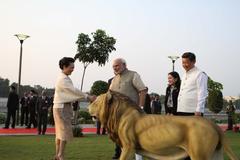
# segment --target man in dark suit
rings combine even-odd
[[[41,135],[39,134],[45,135],[45,134],[47,127],[47,121],[48,113],[48,109],[50,105],[50,100],[46,95],[46,91],[44,90],[43,89],[42,94],[37,100],[37,109],[38,125],[38,134]]]
[[[147,93],[146,92],[145,102],[143,108],[144,112],[148,114],[151,114],[151,99],[149,94]],[[148,89],[147,87],[147,91],[148,93]]]
[[[12,123],[11,127],[14,128],[15,128],[15,124],[16,110],[18,109],[19,105],[19,98],[16,92],[16,88],[13,86],[11,86],[10,89],[10,93],[8,97],[7,106],[7,118],[5,123],[5,127],[3,128],[7,129],[9,128],[10,120],[11,117],[12,119]]]
[[[37,127],[36,114],[36,109],[37,97],[37,93],[33,90],[31,90],[30,93],[29,107],[30,117],[30,121],[27,127],[25,128],[29,129],[31,128],[31,124],[33,124],[34,129],[35,128]]]
[[[26,91],[24,94],[24,98],[23,96],[20,101],[21,107],[21,125],[22,127],[24,123],[26,127],[28,124],[29,110],[29,105],[28,107],[29,101],[28,93]]]
[[[161,114],[162,107],[161,104],[159,97],[159,95],[155,95],[153,100],[152,101],[152,114]]]

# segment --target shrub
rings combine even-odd
[[[219,90],[211,90],[210,92],[209,90],[208,102],[208,106],[209,110],[215,113],[219,113],[222,110],[223,106],[223,96],[221,91]]]
[[[4,124],[6,119],[6,114],[4,113],[0,113],[0,124]]]
[[[90,112],[84,111],[80,111],[79,114],[79,116],[77,116],[86,120],[91,120],[92,119],[90,114],[88,113]]]
[[[88,111],[79,111],[78,122],[78,123],[83,124],[94,124],[94,121],[93,121],[91,116]]]

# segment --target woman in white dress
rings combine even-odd
[[[88,99],[89,101],[93,101],[95,98],[95,96],[91,96],[87,94],[82,92],[78,89],[74,87],[72,82],[69,76],[73,72],[74,68],[74,59],[69,57],[63,57],[59,62],[59,66],[62,71],[61,72],[57,80],[55,87],[54,99],[53,112],[55,124],[56,140],[56,154],[54,159],[57,160],[64,160],[64,152],[66,144],[66,143],[73,138],[71,119],[73,114],[71,103],[75,101],[80,100]]]

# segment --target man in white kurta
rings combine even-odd
[[[208,80],[208,76],[202,71],[195,67],[196,59],[195,55],[191,52],[187,52],[182,55],[182,65],[186,72],[185,73],[182,78],[182,80],[179,94],[178,98],[177,115],[190,116],[194,116],[192,115],[199,116],[203,116],[206,103],[206,100],[208,95],[207,84]],[[184,159],[186,160],[190,160],[190,156]]]
[[[194,54],[190,52],[187,52],[182,55],[182,63],[183,67],[186,71],[182,78],[182,80],[179,94],[178,99],[178,105],[177,109],[178,115],[194,115],[199,116],[203,115],[206,103],[206,100],[208,95],[207,84],[208,80],[208,76],[202,71],[196,67],[195,66],[196,58]]]

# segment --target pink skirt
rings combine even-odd
[[[71,119],[73,115],[72,107],[70,103],[66,103],[63,108],[53,108],[53,113],[55,125],[55,129],[56,139],[59,139],[63,141],[68,141],[72,139],[73,137],[72,126]]]

